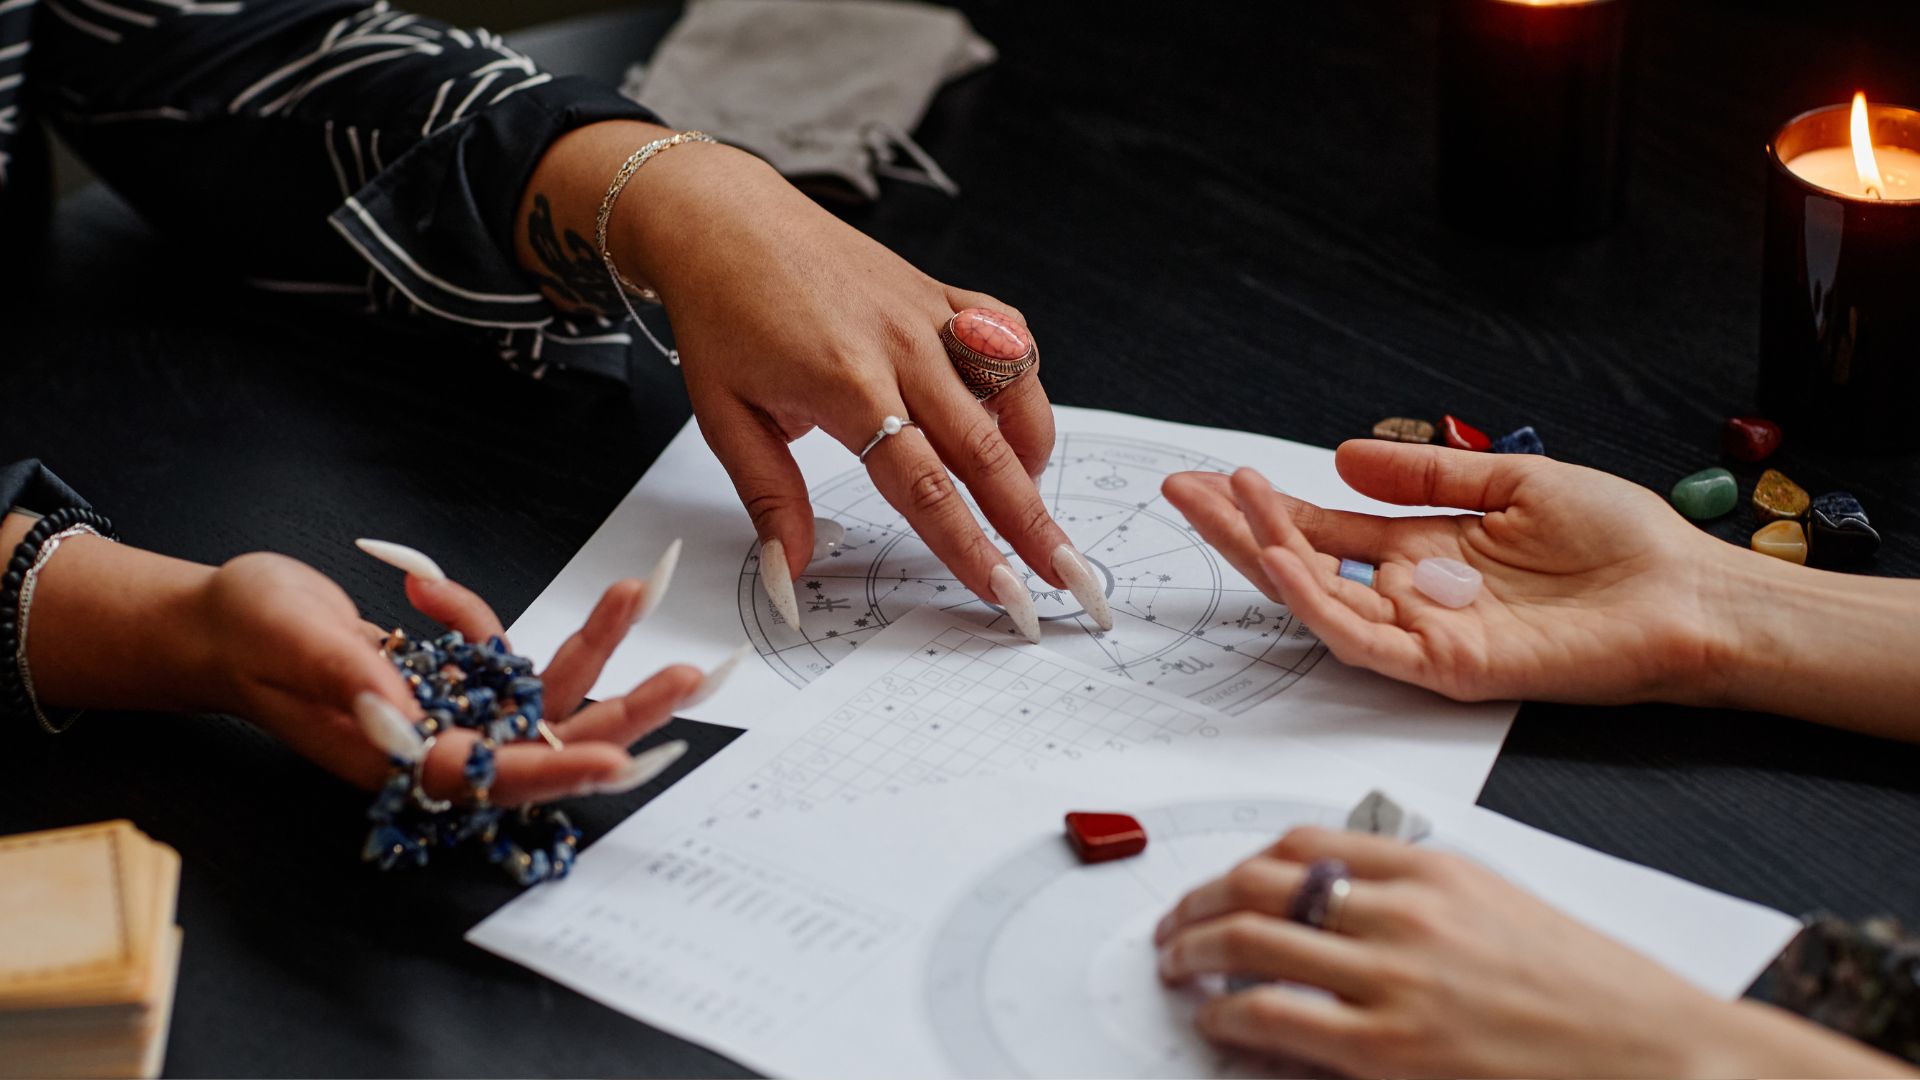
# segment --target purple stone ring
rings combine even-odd
[[[1351,890],[1349,868],[1341,859],[1326,858],[1315,861],[1308,866],[1306,876],[1290,903],[1287,914],[1289,919],[1317,930],[1338,932],[1342,911]]]

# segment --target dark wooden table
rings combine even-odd
[[[1331,445],[1386,415],[1459,414],[1494,430],[1535,423],[1556,456],[1618,472],[1657,489],[1715,460],[1719,421],[1753,403],[1763,142],[1783,118],[1865,86],[1880,99],[1920,102],[1916,5],[1664,0],[1643,5],[1628,217],[1605,239],[1566,247],[1507,247],[1443,228],[1432,207],[1434,5],[1365,0],[1320,4],[1037,4],[1006,0],[965,5],[1004,56],[996,68],[945,93],[920,134],[966,190],[958,201],[908,187],[850,218],[934,275],[1018,302],[1046,337],[1054,399]],[[525,383],[489,361],[326,321],[203,282],[190,261],[215,252],[164,244],[97,188],[60,206],[52,258],[38,287],[3,317],[0,458],[41,455],[145,546],[209,562],[263,547],[304,558],[340,580],[374,620],[409,623],[393,574],[350,549],[355,535],[415,542],[512,618],[563,565],[689,415],[674,373],[661,366],[631,390],[586,382]],[[168,1069],[171,1074],[708,1074],[738,1069],[462,943],[461,933],[513,892],[479,869],[379,876],[355,860],[365,801],[244,724],[201,718],[96,716],[57,740],[18,730],[0,736],[0,832],[127,816],[185,856],[179,915],[187,936]],[[1658,707],[1525,707],[1481,803],[1580,842],[1788,911],[1891,912],[1920,923],[1920,751],[1764,716]],[[1777,463],[1810,489],[1852,488],[1888,536],[1879,573],[1920,574],[1920,459],[1835,457],[1793,442]],[[649,46],[665,15],[580,20],[522,38],[533,54],[563,69],[610,75]],[[590,836],[602,833],[651,793],[581,806]],[[683,722],[672,731],[710,752],[729,733]],[[1740,542],[1749,526],[1736,514],[1714,530]]]

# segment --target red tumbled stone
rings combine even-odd
[[[1782,442],[1782,431],[1778,424],[1765,419],[1749,417],[1731,417],[1724,423],[1722,443],[1726,455],[1740,461],[1759,462],[1771,455]]]
[[[1010,362],[1022,359],[1032,350],[1032,344],[1027,329],[1018,321],[1005,313],[985,308],[975,307],[960,311],[954,317],[952,329],[955,338],[968,347],[989,358]]]
[[[1446,444],[1452,448],[1474,451],[1487,451],[1491,444],[1491,439],[1478,429],[1451,415],[1446,415],[1443,422]]]
[[[1117,813],[1070,812],[1065,815],[1068,838],[1075,852],[1083,863],[1098,863],[1137,855],[1146,849],[1148,837],[1142,825],[1131,816]]]

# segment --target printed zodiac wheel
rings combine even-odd
[[[1229,472],[1228,463],[1171,446],[1103,435],[1065,433],[1059,437],[1042,486],[1051,513],[1104,579],[1117,626],[1100,632],[1066,591],[1055,589],[1023,565],[991,528],[987,531],[1024,575],[1044,625],[1045,645],[1064,654],[1233,714],[1241,712],[1285,690],[1325,656],[1325,649],[1285,607],[1265,597],[1218,556],[1159,494],[1165,476],[1188,470]],[[766,663],[797,687],[809,682],[902,614],[923,604],[954,610],[988,627],[1009,628],[1001,609],[974,596],[946,570],[877,491],[864,471],[854,468],[811,491],[815,512],[840,522],[847,534],[839,547],[814,563],[795,583],[805,625],[797,630],[778,619],[760,586],[757,551],[747,553],[739,580],[738,600],[744,628]]]

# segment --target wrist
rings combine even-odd
[[[1810,568],[1731,546],[1718,558],[1706,611],[1714,628],[1708,699],[1700,703],[1775,713],[1908,739],[1920,738],[1910,716],[1899,715],[1920,689],[1920,673],[1908,661],[1920,637],[1920,583]]]
[[[32,608],[28,659],[38,697],[46,707],[189,711],[209,707],[217,653],[199,614],[199,596],[213,569],[94,537],[76,537],[66,542],[40,572]]]
[[[742,217],[745,209],[768,198],[803,197],[762,160],[749,153],[718,143],[688,142],[658,153],[633,175],[615,205],[608,226],[608,245],[616,263],[629,278],[652,288],[665,300],[688,287],[688,281],[698,277],[702,253],[724,253],[733,249],[728,225]]]

